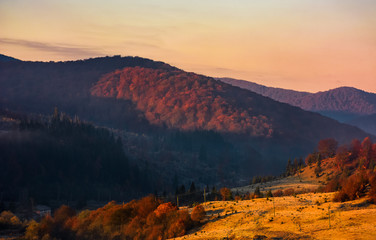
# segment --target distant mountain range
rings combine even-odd
[[[371,131],[367,121],[362,121],[358,122],[357,118],[362,118],[376,113],[376,94],[367,92],[351,87],[342,87],[326,91],[314,93],[302,92],[278,88],[268,87],[247,81],[228,78],[217,78],[221,81],[245,89],[258,93],[264,96],[269,97],[277,101],[287,103],[291,105],[299,107],[305,110],[317,112],[342,122],[346,122],[359,127],[375,135],[376,131]]]
[[[122,137],[126,153],[131,161],[139,165],[141,169],[151,169],[158,172],[160,185],[170,189],[180,183],[187,183],[191,181],[204,185],[230,181],[234,184],[255,174],[280,173],[288,158],[303,156],[312,150],[320,139],[332,137],[343,143],[349,142],[354,138],[364,139],[368,134],[355,127],[340,123],[330,118],[277,101],[254,92],[239,88],[212,78],[184,71],[164,63],[137,57],[124,57],[117,56],[65,62],[0,62],[0,108],[18,112],[36,114],[51,114],[54,107],[73,116],[77,115],[82,119],[110,128],[113,133]]]
[[[367,132],[372,133],[370,134],[376,135],[376,114],[370,114],[372,115],[362,116],[357,118],[350,121],[349,124],[356,126],[362,129]]]

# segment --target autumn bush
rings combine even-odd
[[[220,189],[220,194],[222,198],[223,201],[228,201],[232,199],[232,193],[230,189],[225,187]]]
[[[17,216],[15,216],[12,212],[8,211],[4,211],[0,213],[0,230],[5,229],[13,228],[17,228],[21,227],[22,223]]]
[[[339,190],[339,189],[341,185],[340,178],[341,177],[337,176],[335,177],[329,181],[328,182],[325,187],[323,191],[326,192],[334,192],[338,190]]]
[[[369,196],[371,201],[376,204],[376,174],[373,174],[370,178],[370,184],[371,188],[369,192]]]
[[[179,210],[173,203],[164,203],[153,196],[148,196],[137,201],[134,200],[126,204],[117,204],[114,202],[110,202],[103,207],[92,211],[85,210],[77,214],[73,210],[66,206],[61,207],[55,211],[54,217],[48,216],[44,217],[39,224],[32,220],[27,228],[25,238],[29,240],[34,239],[75,239],[77,240],[102,239],[164,239],[178,237],[184,235],[188,230],[194,226],[193,221],[197,224],[202,220],[203,209],[201,205],[196,206],[191,215],[185,210]]]
[[[283,196],[283,191],[279,189],[279,190],[274,191],[273,194],[274,197],[279,197]]]
[[[53,215],[54,215],[54,221],[58,223],[63,223],[67,221],[70,218],[76,215],[76,214],[75,210],[65,205],[63,205],[55,211]]]
[[[369,180],[368,176],[364,173],[358,173],[351,176],[347,179],[342,182],[340,191],[336,193],[333,200],[336,201],[340,201],[342,202],[356,199],[365,195],[366,187],[369,182]]]
[[[350,145],[344,145],[337,148],[337,142],[332,139],[325,139],[319,142],[319,146],[318,146],[320,154],[325,157],[334,157],[334,163],[337,169],[337,173],[329,179],[325,187],[321,187],[320,191],[325,192],[331,192],[338,191],[333,198],[334,201],[347,201],[356,199],[367,195],[367,190],[369,196],[372,201],[376,202],[376,182],[375,177],[376,155],[376,144],[373,143],[370,137],[365,137],[362,142],[355,138]],[[318,159],[315,172],[318,176],[323,169],[320,166],[321,161]]]
[[[287,188],[289,189],[285,189],[283,192],[283,195],[286,196],[290,196],[295,194],[295,190],[292,188]]]
[[[199,222],[204,219],[206,212],[205,214],[205,210],[203,206],[201,205],[197,205],[197,207],[196,205],[192,211],[191,216],[192,221],[197,222]]]
[[[234,199],[236,201],[241,201],[242,200],[242,196],[236,195]]]

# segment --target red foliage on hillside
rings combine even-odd
[[[138,109],[144,112],[147,119],[152,123],[158,125],[165,125],[170,128],[179,128],[185,130],[192,130],[196,129],[213,130],[224,132],[247,133],[254,136],[270,136],[272,133],[272,126],[270,120],[263,115],[257,113],[252,109],[250,105],[245,104],[241,105],[240,101],[236,101],[236,96],[229,96],[230,92],[225,90],[230,86],[217,81],[211,78],[178,70],[151,69],[138,67],[133,68],[125,68],[103,76],[99,82],[91,88],[91,94],[95,96],[108,97],[130,100],[136,105]],[[244,99],[246,104],[248,99]]]
[[[336,201],[344,201],[353,200],[364,196],[368,193],[369,197],[374,201],[376,200],[376,144],[373,143],[370,137],[366,137],[362,142],[355,138],[349,146],[346,145],[340,146],[334,156],[327,155],[326,157],[334,157],[334,162],[337,168],[337,172],[328,182],[324,190],[327,192],[338,191],[333,199]],[[323,146],[324,144],[325,141],[320,141]],[[317,159],[318,164],[320,159]]]

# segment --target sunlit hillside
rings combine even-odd
[[[206,222],[202,227],[196,228],[184,236],[177,239],[375,239],[376,224],[376,205],[367,203],[366,199],[364,198],[344,203],[332,202],[334,193],[309,193],[293,196],[270,198],[263,198],[251,200],[237,201],[219,201],[206,203],[205,209],[207,213]]]

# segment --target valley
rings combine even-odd
[[[92,1],[0,0],[0,240],[226,240],[353,239],[376,240],[376,34],[376,1],[333,0],[329,1],[268,0],[258,1],[164,1],[160,0],[122,1]]]
[[[250,238],[309,239],[335,235],[346,225],[356,239],[359,233],[356,228],[372,228],[365,222],[356,226],[357,214],[366,212],[366,217],[374,219],[375,206],[365,198],[363,187],[360,198],[347,194],[345,173],[357,181],[359,173],[373,189],[372,170],[375,163],[374,137],[356,127],[341,123],[328,117],[277,101],[254,92],[227,84],[210,77],[184,71],[164,63],[141,58],[115,56],[67,62],[28,62],[12,60],[0,63],[0,82],[4,87],[0,89],[0,146],[3,169],[0,180],[1,206],[15,212],[24,219],[33,217],[35,202],[51,206],[55,212],[51,218],[42,217],[40,222],[11,223],[9,219],[3,224],[26,229],[26,235],[43,237],[54,233],[57,237],[68,235],[78,239],[86,239],[99,231],[104,231],[102,238],[141,239],[150,236],[166,238],[185,236],[181,239],[246,239]],[[326,228],[326,211],[332,215],[331,228]],[[68,211],[69,215],[59,220],[60,211]],[[50,232],[45,224],[55,226],[57,232]],[[332,202],[333,197],[338,198],[351,203]],[[220,201],[225,188],[230,195]],[[141,224],[147,224],[148,228],[141,230]],[[95,228],[86,228],[86,221]],[[4,212],[5,220],[12,214]],[[111,200],[127,202],[121,205]],[[102,219],[101,215],[109,217],[109,221]],[[152,192],[154,196],[144,197]],[[32,228],[40,229],[36,233]]]

